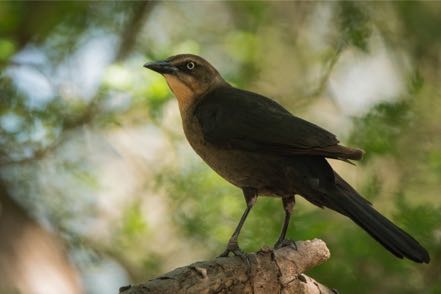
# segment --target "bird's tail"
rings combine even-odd
[[[328,194],[329,207],[336,210],[350,218],[370,235],[380,243],[388,250],[396,256],[400,258],[405,257],[419,263],[429,263],[430,259],[428,252],[412,237],[374,209],[368,201],[361,196],[347,183],[337,174],[335,174],[336,182],[336,190]]]

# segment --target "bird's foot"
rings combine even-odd
[[[287,247],[287,246],[291,247],[296,250],[297,250],[297,246],[295,242],[296,241],[285,239],[281,239],[283,240],[278,240],[274,246],[274,249],[279,249],[283,247]]]
[[[239,256],[247,265],[247,273],[250,273],[251,271],[251,262],[248,255],[242,251],[239,247],[237,242],[229,242],[225,251],[217,257],[228,257],[230,253],[233,253],[234,256]]]
[[[228,257],[230,253],[232,253],[236,256],[239,256],[243,258],[246,258],[246,254],[240,249],[237,242],[229,242],[224,252],[217,257]]]

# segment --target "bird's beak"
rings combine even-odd
[[[166,61],[155,61],[157,62],[152,62],[144,64],[144,67],[148,68],[161,74],[173,74],[177,72],[178,70],[177,68],[170,63]]]

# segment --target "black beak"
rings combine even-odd
[[[155,61],[157,62],[152,62],[144,64],[144,67],[148,68],[161,74],[173,74],[177,72],[178,70],[177,68],[170,63],[166,61]]]

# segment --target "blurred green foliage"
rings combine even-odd
[[[429,251],[433,261],[428,265],[418,265],[396,259],[349,220],[335,213],[314,207],[299,197],[287,236],[296,239],[324,238],[333,255],[330,260],[310,273],[317,281],[346,293],[416,293],[440,293],[441,217],[440,185],[441,179],[440,96],[438,86],[441,82],[440,51],[441,44],[440,25],[441,5],[435,2],[373,2],[343,1],[330,3],[274,2],[67,2],[51,3],[29,2],[0,2],[0,178],[11,191],[11,196],[23,205],[42,223],[48,223],[73,247],[86,246],[101,256],[110,255],[120,263],[135,281],[143,280],[180,265],[188,258],[211,258],[222,251],[245,207],[240,190],[227,183],[212,171],[191,152],[181,132],[172,97],[162,77],[141,68],[145,62],[184,52],[200,54],[213,62],[232,83],[279,99],[296,114],[320,120],[327,107],[314,117],[308,110],[330,105],[328,86],[335,68],[347,52],[362,58],[374,53],[373,43],[380,41],[403,74],[405,90],[392,99],[379,102],[356,117],[350,118],[343,108],[332,112],[334,118],[346,117],[354,125],[342,142],[365,149],[366,155],[359,167],[345,166],[338,170],[347,176],[359,169],[354,186],[379,209],[419,240]],[[244,227],[239,243],[244,250],[253,251],[276,242],[283,218],[282,201],[274,198],[259,198]],[[86,233],[89,219],[106,223],[104,232]],[[111,41],[92,45],[92,58],[83,52],[89,43],[107,38]],[[89,96],[85,90],[90,79],[96,82]],[[103,55],[110,55],[101,67],[97,61]],[[120,172],[116,178],[106,179],[113,170]],[[87,74],[100,68],[100,73],[89,79]],[[166,141],[154,152],[155,141]],[[156,160],[150,161],[144,158],[152,154]],[[125,200],[116,200],[116,192]],[[130,189],[116,189],[131,184]]]
[[[409,119],[410,110],[407,102],[403,101],[394,104],[384,103],[375,106],[368,114],[361,118],[357,118],[354,120],[356,131],[352,133],[349,141],[354,145],[368,151],[363,159],[367,160],[372,156],[384,155],[390,153],[395,153],[399,151],[397,144],[397,139],[408,129],[409,123]]]
[[[350,46],[354,46],[364,51],[368,51],[368,40],[372,30],[371,28],[372,24],[369,20],[368,14],[365,6],[364,8],[363,3],[357,3],[350,1],[343,1],[339,3],[340,7],[340,13],[338,16],[338,20],[340,23],[340,29],[342,33],[342,42]]]

